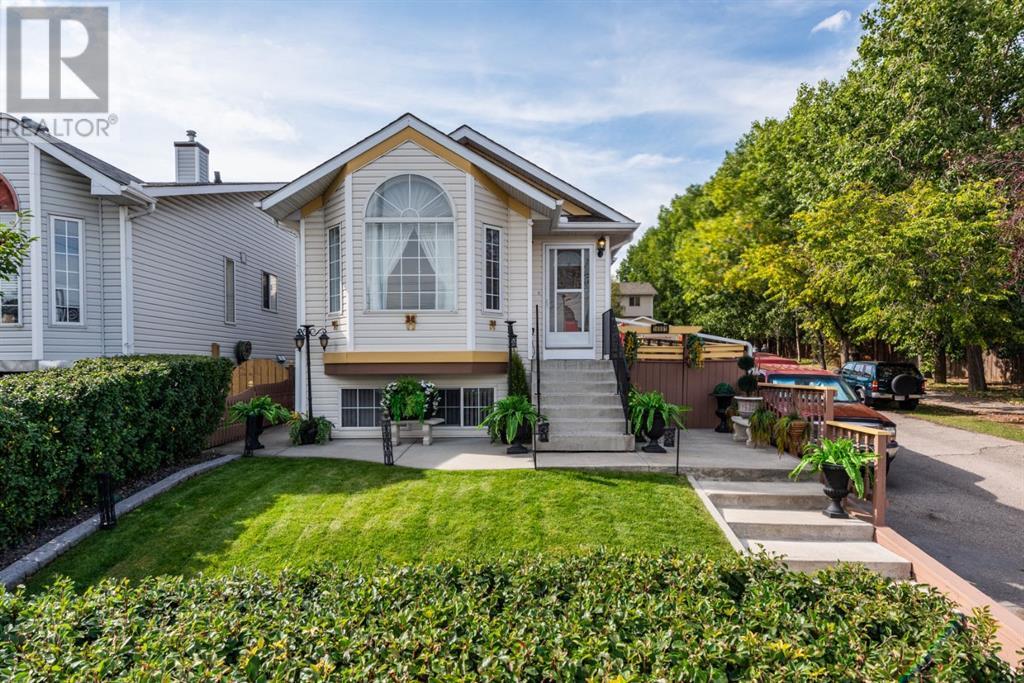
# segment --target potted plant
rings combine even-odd
[[[265,448],[259,441],[259,437],[263,430],[264,421],[272,425],[281,423],[288,420],[290,414],[287,408],[275,402],[268,396],[258,396],[249,400],[233,404],[229,409],[229,424],[245,421],[245,443],[243,455],[251,456],[254,450]]]
[[[331,431],[334,426],[332,422],[323,416],[316,416],[310,419],[297,412],[293,412],[289,421],[289,437],[292,444],[297,445],[324,444],[331,439]]]
[[[713,389],[710,395],[715,398],[717,405],[715,415],[720,418],[720,423],[714,430],[719,433],[730,433],[730,429],[727,412],[732,404],[733,399],[735,395],[735,391],[730,384],[723,382],[716,385]]]
[[[736,396],[736,400],[739,417],[749,417],[758,409],[763,401],[761,397],[753,395],[758,387],[758,377],[750,372],[754,367],[756,361],[750,356],[744,355],[736,363],[744,372],[737,381],[738,388],[744,392],[745,396]]]
[[[803,443],[808,422],[794,412],[777,419],[774,428],[774,438],[779,455],[788,452],[797,456]]]
[[[806,468],[821,472],[824,478],[824,493],[831,500],[830,504],[822,513],[832,518],[847,518],[848,515],[841,504],[848,493],[851,480],[859,497],[864,496],[864,484],[861,472],[874,458],[874,453],[862,452],[853,441],[848,439],[831,440],[823,437],[820,444],[809,444],[805,447],[803,456],[800,462],[792,471],[789,476],[794,479]]]
[[[533,428],[542,417],[528,398],[520,395],[510,395],[496,402],[488,409],[485,417],[478,427],[487,429],[492,441],[499,441],[510,446],[506,452],[510,454],[522,454],[530,451],[522,445],[531,438]]]
[[[749,416],[749,430],[750,442],[758,446],[765,446],[769,445],[773,434],[777,418],[773,412],[765,408],[758,408]]]
[[[634,388],[630,390],[629,403],[630,427],[631,431],[637,438],[647,440],[648,444],[642,449],[648,452],[665,452],[663,448],[658,444],[658,440],[663,436],[666,426],[671,425],[682,427],[682,415],[690,408],[669,403],[659,391],[640,392]]]
[[[435,414],[441,399],[441,395],[436,386],[432,383],[409,377],[402,377],[386,385],[382,393],[381,406],[388,414],[393,423],[404,420],[416,420],[421,423]]]

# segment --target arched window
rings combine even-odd
[[[372,310],[451,310],[455,308],[455,286],[456,282],[454,212],[446,194],[439,185],[421,176],[407,174],[393,177],[378,187],[371,196],[365,213],[368,307]]]
[[[4,213],[9,212],[17,212],[19,207],[17,195],[9,181],[2,175],[0,175],[0,212]]]

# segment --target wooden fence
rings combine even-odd
[[[834,419],[834,389],[812,386],[759,383],[759,394],[764,400],[764,405],[778,417],[796,414],[809,422],[809,438],[818,439],[825,433],[825,424]]]
[[[714,416],[715,400],[709,395],[717,383],[724,382],[734,385],[740,373],[735,360],[706,360],[702,367],[689,368],[683,362],[676,360],[639,360],[631,367],[631,384],[641,391],[659,390],[671,403],[689,406],[691,410],[685,416],[685,423],[688,428],[712,428],[718,424],[718,418]]]
[[[247,361],[235,368],[232,377],[231,390],[227,399],[223,418],[220,427],[210,436],[208,447],[214,447],[244,438],[245,428],[244,423],[228,424],[228,411],[231,405],[259,396],[270,396],[274,401],[294,410],[294,368],[285,368],[270,360],[281,371],[277,374],[269,370],[263,359]],[[281,377],[282,373],[284,378],[276,381],[264,382],[256,382],[262,378]]]

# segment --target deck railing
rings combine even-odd
[[[765,407],[779,417],[796,414],[809,422],[809,437],[815,440],[820,439],[824,432],[824,424],[834,419],[834,389],[823,387],[804,385],[790,385],[763,383],[759,384],[759,392],[764,401]]]
[[[862,451],[873,453],[875,458],[872,478],[871,468],[865,471],[865,500],[869,500],[872,506],[873,522],[876,527],[886,527],[887,496],[886,491],[888,432],[870,427],[830,420],[825,425],[825,437],[831,439],[851,439]]]

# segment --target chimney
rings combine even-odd
[[[175,154],[175,178],[177,183],[209,183],[209,150],[196,140],[196,130],[186,130],[187,141],[180,141],[174,142]]]

